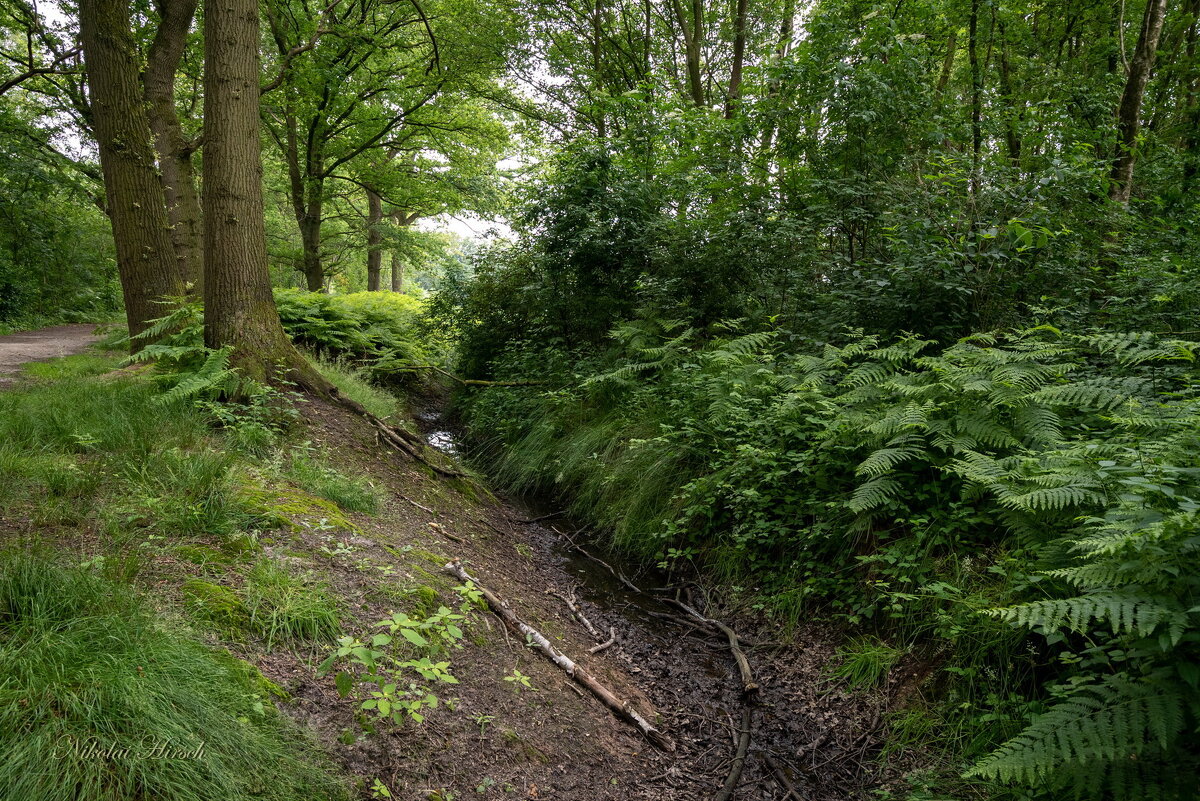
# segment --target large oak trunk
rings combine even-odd
[[[304,386],[323,390],[324,384],[293,346],[282,329],[272,294],[266,250],[259,126],[259,20],[256,0],[216,0],[205,8],[204,186],[203,195],[205,262],[205,343],[212,348],[233,346],[232,363],[251,379],[268,380],[283,371]]]
[[[187,38],[197,8],[197,0],[162,0],[157,4],[160,22],[148,53],[144,80],[146,101],[160,168],[177,267],[183,281],[191,283],[195,294],[200,295],[203,267],[201,206],[196,186],[192,161],[193,148],[184,135],[175,108],[174,84],[176,74],[186,46]]]
[[[130,27],[129,10],[124,0],[82,0],[79,7],[81,40],[84,50],[94,130],[99,148],[109,214],[112,224],[129,331],[133,336],[147,329],[149,321],[168,312],[162,304],[164,298],[182,296],[183,286],[175,261],[162,185],[157,172],[139,76],[137,55]],[[147,343],[135,339],[131,348],[135,351]]]

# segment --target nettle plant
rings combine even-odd
[[[328,675],[336,667],[342,667],[334,676],[340,697],[353,697],[358,703],[361,723],[369,730],[375,724],[403,725],[406,721],[423,722],[427,711],[449,701],[438,696],[433,687],[442,684],[458,684],[451,672],[451,660],[437,658],[463,646],[464,631],[471,609],[477,605],[478,591],[467,584],[454,588],[461,599],[458,611],[442,606],[426,618],[415,618],[398,611],[374,625],[383,630],[365,639],[349,635],[338,638],[338,648],[319,666],[318,675]]]

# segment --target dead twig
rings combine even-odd
[[[556,597],[563,601],[567,606],[572,614],[587,630],[595,639],[599,639],[602,635],[585,616],[576,601],[574,592],[570,598],[554,590],[547,590],[547,593]]]
[[[483,596],[489,607],[507,626],[525,637],[530,644],[561,669],[577,683],[588,690],[618,716],[635,727],[655,746],[672,754],[676,750],[673,741],[638,713],[629,702],[623,702],[583,668],[557,649],[539,632],[523,622],[493,593],[474,578],[456,560],[444,566],[445,571],[465,582],[471,582]]]
[[[763,755],[763,760],[772,773],[774,778],[785,792],[785,798],[796,799],[796,801],[807,801],[807,798],[791,780],[787,775],[785,769],[769,753]]]
[[[610,627],[610,634],[609,639],[602,643],[596,645],[589,649],[588,653],[593,655],[597,654],[610,647],[615,643],[616,639],[615,629]]]

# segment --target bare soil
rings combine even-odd
[[[356,729],[348,703],[338,698],[330,679],[316,679],[306,660],[278,651],[259,660],[266,675],[287,685],[295,700],[288,713],[314,729],[349,773],[381,777],[399,798],[552,798],[580,801],[646,799],[678,801],[715,798],[729,774],[744,702],[736,666],[724,640],[686,622],[651,593],[631,592],[600,565],[570,548],[575,534],[556,518],[532,525],[521,522],[539,516],[518,502],[494,498],[479,481],[435,479],[428,469],[378,445],[371,426],[337,408],[315,400],[305,409],[310,436],[329,450],[339,468],[369,473],[388,495],[380,514],[355,518],[363,533],[353,557],[394,566],[403,581],[428,582],[444,562],[456,559],[527,622],[667,733],[678,745],[675,754],[662,753],[575,685],[560,669],[505,631],[496,617],[484,614],[475,629],[485,639],[454,654],[456,710],[436,712],[425,725],[362,737],[349,747],[337,741],[339,733]],[[828,669],[838,634],[815,624],[787,634],[765,622],[718,608],[704,608],[704,614],[730,623],[742,637],[760,689],[753,701],[753,731],[749,756],[733,799],[860,799],[891,778],[875,759],[881,742],[880,700],[841,691],[828,679]],[[361,569],[333,570],[336,592],[358,605],[363,625],[386,617],[389,602],[373,600]],[[615,631],[616,644],[593,656],[587,651],[598,643],[555,594],[578,597],[583,614],[605,638]],[[503,678],[515,668],[529,676],[536,691],[517,691]],[[773,773],[771,761],[785,773],[793,795]],[[654,576],[634,576],[635,581],[659,587]],[[703,593],[684,596],[703,609]],[[605,562],[623,569],[614,556],[604,554]]]
[[[20,372],[20,366],[28,362],[40,361],[83,352],[99,338],[94,333],[96,326],[92,324],[70,324],[50,327],[34,331],[24,332],[0,337],[0,388],[14,381],[14,376]]]

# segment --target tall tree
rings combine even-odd
[[[201,227],[201,207],[195,181],[192,159],[195,146],[185,136],[175,109],[175,81],[197,6],[197,0],[157,0],[159,23],[148,52],[144,80],[145,97],[162,179],[176,262],[183,280],[192,283],[197,292],[203,273],[203,257]]]
[[[90,95],[90,113],[99,151],[130,335],[135,336],[147,328],[149,321],[164,314],[163,298],[182,296],[183,284],[175,260],[162,183],[157,172],[138,69],[138,58],[131,30],[129,10],[125,0],[82,0],[79,7],[80,29]],[[139,339],[131,339],[135,351],[145,344]]]
[[[382,199],[378,193],[368,187],[366,191],[368,203],[367,232],[367,291],[379,291],[382,259],[382,234],[383,212]]]
[[[212,348],[233,347],[231,362],[250,378],[267,380],[284,370],[303,386],[321,389],[325,384],[296,350],[281,326],[272,292],[266,249],[259,124],[259,21],[257,0],[216,0],[205,8],[203,207],[205,259],[204,303],[205,307],[205,344]]]
[[[1118,149],[1111,173],[1110,199],[1122,204],[1128,204],[1130,200],[1137,139],[1140,126],[1141,110],[1146,87],[1153,70],[1158,43],[1162,32],[1167,6],[1167,0],[1148,0],[1143,16],[1137,44],[1129,69],[1117,116]]]

